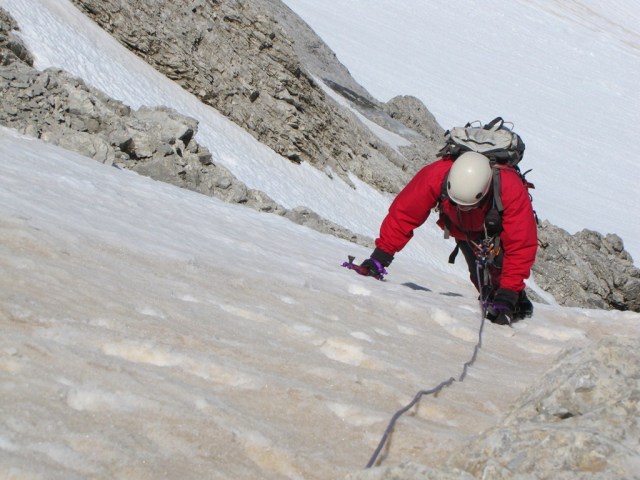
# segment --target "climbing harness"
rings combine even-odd
[[[478,340],[474,348],[472,356],[464,365],[461,373],[457,380],[458,382],[462,382],[467,375],[468,369],[475,363],[479,350],[482,346],[482,335],[485,323],[486,311],[489,305],[489,301],[492,288],[491,276],[487,268],[496,256],[496,250],[499,254],[499,244],[497,247],[493,238],[488,238],[479,243],[473,243],[477,250],[476,259],[476,276],[480,292],[479,302],[481,307],[482,316],[478,333]],[[393,415],[378,445],[366,466],[367,469],[373,466],[392,432],[396,422],[400,417],[418,403],[422,396],[431,394],[435,395],[445,388],[453,384],[456,380],[453,376],[431,389],[419,391],[415,396],[412,401]]]

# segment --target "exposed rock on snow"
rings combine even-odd
[[[640,269],[636,268],[629,253],[625,251],[622,239],[614,234],[603,235],[587,229],[572,235],[564,230],[545,221],[538,230],[541,243],[533,270],[537,285],[553,295],[561,305],[605,309],[640,311]]]
[[[500,425],[488,431],[452,457],[448,465],[469,471],[477,478],[509,479],[514,478],[591,478],[596,479],[637,478],[640,460],[640,360],[637,355],[640,348],[640,339],[611,337],[582,350],[573,349],[561,355],[557,365],[526,391]]]
[[[556,365],[526,390],[501,423],[478,437],[457,452],[440,468],[433,468],[411,463],[370,469],[347,476],[347,480],[410,480],[485,479],[508,480],[517,478],[538,479],[554,478],[571,479],[627,479],[638,478],[640,459],[640,362],[637,355],[640,344],[639,338],[607,337],[584,349],[573,348],[561,354]]]
[[[371,240],[321,218],[307,209],[305,215],[285,209],[262,192],[248,188],[223,166],[218,164],[208,149],[195,140],[199,122],[168,108],[142,108],[135,110],[88,85],[83,81],[59,69],[35,70],[31,55],[18,37],[12,33],[18,28],[15,21],[0,8],[0,90],[3,100],[0,110],[0,124],[79,153],[103,163],[129,169],[151,178],[221,199],[228,202],[244,204],[257,210],[285,215],[294,222],[368,246],[373,245]]]
[[[188,5],[169,1],[143,0],[132,4],[109,0],[73,0],[76,5],[123,44],[150,64],[207,104],[214,107],[278,153],[296,163],[304,161],[323,169],[327,166],[349,183],[347,172],[352,172],[364,181],[383,191],[398,192],[410,178],[410,174],[428,160],[423,149],[414,149],[409,159],[391,149],[378,146],[381,142],[361,121],[328,97],[314,79],[314,74],[351,89],[366,97],[379,113],[387,116],[382,107],[358,86],[310,28],[279,1],[241,2],[237,0],[222,2],[193,2]],[[316,60],[312,52],[319,51],[323,58]],[[412,132],[416,139],[422,136]],[[422,138],[421,143],[432,141]],[[316,66],[310,71],[308,65]]]

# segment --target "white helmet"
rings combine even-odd
[[[450,170],[447,181],[447,193],[452,201],[461,206],[470,206],[476,204],[486,195],[490,188],[492,177],[492,171],[488,157],[476,152],[465,152],[456,159]]]

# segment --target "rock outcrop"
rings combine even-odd
[[[640,464],[640,360],[637,355],[640,338],[608,337],[584,349],[572,348],[561,354],[556,365],[526,390],[511,410],[497,426],[481,434],[463,448],[453,454],[443,466],[435,468],[412,463],[374,468],[347,476],[347,480],[415,480],[484,479],[501,480],[524,479],[637,479]]]
[[[279,205],[262,192],[248,188],[213,158],[209,150],[195,141],[198,125],[197,121],[168,108],[142,108],[135,110],[91,87],[81,80],[59,69],[36,70],[30,53],[14,32],[18,27],[9,14],[0,8],[0,91],[3,101],[0,110],[0,124],[84,155],[106,164],[135,171],[145,176],[227,201],[246,205],[257,210],[284,215],[297,223],[308,225],[316,230],[368,246],[372,245],[371,239],[353,233],[308,211],[303,215],[296,210],[291,212]]]
[[[290,34],[274,16],[278,15],[291,25],[292,13],[279,2],[199,1],[185,3],[151,0],[124,2],[113,0],[72,0],[77,6],[125,46],[208,105],[212,106],[278,153],[294,162],[306,161],[324,171],[328,168],[347,182],[349,171],[379,190],[396,193],[410,180],[410,174],[428,160],[416,154],[409,158],[388,147],[351,113],[332,100],[319,83],[324,81],[321,71],[311,72],[298,56],[304,47],[298,49]],[[320,45],[320,41],[302,21],[298,19],[296,34],[299,40],[303,34],[311,42]],[[368,100],[380,115],[387,115],[359,86],[357,94]],[[334,87],[349,78],[343,70],[339,80],[328,79]],[[354,91],[355,82],[351,81],[345,88]],[[325,73],[334,65],[324,61]],[[413,131],[414,136],[422,142],[428,141]]]
[[[156,179],[237,203],[260,203],[263,210],[276,211],[283,209],[258,192],[251,192],[236,180],[224,167],[216,165],[209,151],[194,140],[198,122],[167,108],[142,108],[134,110],[120,102],[112,99],[62,70],[50,69],[41,72],[32,67],[28,53],[11,32],[12,24],[5,14],[0,20],[0,50],[3,60],[0,70],[0,87],[4,106],[0,111],[0,124],[16,129],[26,134],[80,153],[103,163],[133,170]],[[17,49],[21,56],[12,54],[11,46],[20,45]]]
[[[632,257],[625,251],[622,239],[614,234],[605,235],[589,230],[584,230],[573,235],[560,228],[545,221],[540,226],[538,231],[541,244],[537,256],[533,271],[537,285],[554,296],[555,300],[562,305],[591,308],[627,310],[640,312],[640,269],[634,267]]]
[[[557,365],[526,391],[500,425],[486,432],[450,459],[449,466],[467,471],[477,478],[507,479],[518,478],[554,478],[627,479],[638,478],[640,462],[640,361],[637,354],[640,344],[640,338],[606,338],[585,349],[571,349],[559,357]]]

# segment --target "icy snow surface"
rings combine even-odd
[[[347,252],[363,257],[365,249],[317,233],[276,216],[261,214],[135,175],[2,129],[0,133],[0,325],[0,413],[4,426],[0,434],[0,478],[270,478],[330,479],[365,466],[391,415],[410,400],[418,389],[430,387],[460,372],[461,365],[470,357],[480,324],[475,295],[463,279],[450,277],[424,262],[397,262],[387,283],[360,277],[338,266]],[[562,347],[586,342],[609,333],[639,335],[639,315],[537,306],[535,318],[511,329],[487,324],[478,362],[463,383],[421,403],[415,415],[404,417],[397,426],[388,462],[412,459],[427,463],[437,462],[448,450],[492,424],[531,380],[544,371]]]
[[[419,231],[409,249],[397,257],[386,283],[360,277],[338,266],[349,253],[363,259],[369,250],[310,230],[273,215],[261,214],[113,168],[0,128],[0,430],[0,478],[27,479],[127,478],[300,479],[338,478],[366,465],[392,414],[412,399],[416,391],[456,376],[473,351],[480,322],[476,297],[460,264],[453,269],[445,263],[450,247],[432,225]],[[291,165],[138,60],[64,1],[0,0],[0,5],[14,15],[40,67],[64,67],[131,106],[169,104],[201,121],[199,139],[244,181],[289,206],[304,204],[351,229],[373,236],[390,200],[359,183],[355,191],[307,166]],[[550,366],[559,350],[612,334],[638,336],[640,315],[536,305],[535,317],[510,329],[487,324],[479,357],[463,384],[455,384],[436,398],[424,399],[415,412],[400,419],[385,463],[412,460],[434,465],[469,437],[494,424],[507,407],[530,382]]]

